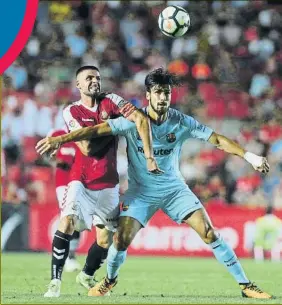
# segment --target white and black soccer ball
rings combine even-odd
[[[171,5],[171,6],[166,7],[160,14],[158,18],[158,23],[159,27],[163,34],[164,34],[171,37],[179,37],[185,34],[190,26],[190,17],[188,12],[184,9],[182,7],[178,6]]]

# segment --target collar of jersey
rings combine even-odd
[[[93,112],[96,112],[98,107],[98,106],[96,103],[95,106],[91,107],[87,106],[88,105],[83,104],[81,100],[80,99],[77,103],[77,104],[82,106],[87,109]]]
[[[148,106],[144,108],[143,109],[145,114],[148,116],[155,126],[161,126],[163,125],[168,121],[170,113],[170,107],[167,112],[167,116],[166,120],[165,120],[159,125],[154,123],[150,117],[149,117],[148,113],[148,109],[147,109],[148,107]]]

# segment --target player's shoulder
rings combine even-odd
[[[187,115],[176,109],[172,108],[170,108],[169,111],[169,118],[172,122],[173,123],[178,123],[182,124],[184,121],[185,120],[194,120],[193,117]]]
[[[97,102],[98,100],[99,107],[102,107],[104,109],[109,110],[113,108],[113,106],[115,106],[116,105],[114,101],[111,97],[109,93],[104,93],[99,96]]]
[[[128,103],[121,95],[113,92],[104,92],[99,95],[99,99],[100,103],[109,103],[109,104],[118,106],[120,108],[126,104]]]
[[[171,119],[179,117],[181,117],[181,115],[182,113],[176,109],[172,108],[169,108],[168,113],[168,114],[170,118]]]
[[[69,104],[65,105],[64,109],[63,110],[63,111],[68,110],[74,107],[79,107],[81,104],[81,100],[77,100],[79,101],[70,102]]]
[[[70,115],[71,113],[72,115],[72,112],[79,108],[80,108],[81,104],[80,99],[79,101],[75,101],[70,103],[64,107],[63,111],[63,115],[66,116]]]

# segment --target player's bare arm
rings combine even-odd
[[[73,131],[67,134],[55,137],[46,137],[38,142],[36,146],[37,152],[42,155],[48,152],[52,156],[61,145],[70,142],[82,143],[82,141],[88,141],[92,139],[92,138],[103,137],[107,136],[112,135],[112,131],[108,123],[106,122],[94,126],[86,127]],[[147,160],[147,167],[149,171],[155,173],[155,174],[162,173],[162,171],[158,169],[155,159],[148,157]],[[129,116],[137,116],[136,121],[141,121],[139,123],[141,127],[143,133],[144,127],[142,126],[143,122],[142,119],[139,119],[139,115],[134,114],[141,111],[136,110]]]
[[[137,109],[134,105],[124,100],[118,95],[113,93],[106,96],[110,98],[115,104],[119,106],[121,114],[127,119],[135,123],[138,132],[143,143],[144,149],[144,154],[146,158],[147,162],[147,167],[149,171],[155,174],[160,174],[164,172],[159,169],[153,153],[152,135],[151,131],[150,122],[149,118],[141,111]]]
[[[86,156],[93,156],[106,146],[113,141],[113,137],[108,135],[111,135],[105,131],[104,133],[103,126],[101,130],[101,135],[97,134],[97,131],[95,130],[92,137],[91,135],[87,140],[81,140],[75,141],[78,147],[82,153]],[[96,140],[94,139],[98,137],[102,137],[99,141],[99,145],[96,144],[98,144]]]
[[[93,157],[98,152],[111,142],[113,140],[110,138],[107,138],[103,139],[102,143],[98,143],[100,144],[99,146],[95,145],[89,141],[84,141],[76,142],[76,144],[83,155],[90,157]]]
[[[112,135],[112,131],[108,123],[106,122],[95,126],[85,127],[71,132],[67,134],[55,137],[46,137],[41,140],[37,143],[36,148],[37,152],[42,155],[45,153],[53,154],[53,152],[57,149],[63,144],[70,142],[75,142],[88,141],[92,138],[100,137]]]
[[[163,173],[163,171],[159,169],[153,154],[152,136],[151,132],[150,121],[148,117],[141,111],[137,109],[133,112],[133,113],[128,116],[127,119],[135,123],[139,134],[142,140],[144,148],[144,154],[146,158],[147,162],[147,167],[150,172],[155,172],[153,173],[159,174]]]
[[[233,154],[239,156],[243,158],[252,165],[254,169],[260,172],[264,173],[268,173],[269,171],[269,165],[266,158],[261,156],[259,156],[250,152],[246,152],[239,144],[228,138],[222,135],[213,132],[209,139],[209,142],[214,145],[219,149],[231,154]]]

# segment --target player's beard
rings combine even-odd
[[[150,105],[153,110],[160,116],[166,114],[168,110],[169,107],[165,106],[166,107],[162,107],[158,109],[159,108],[155,107],[151,101],[150,99]]]
[[[100,84],[97,84],[97,87],[95,87],[95,90],[92,90],[92,88],[88,88],[88,91],[86,92],[84,92],[84,94],[90,97],[94,100],[95,99],[97,99],[100,94],[100,89],[101,91]]]

